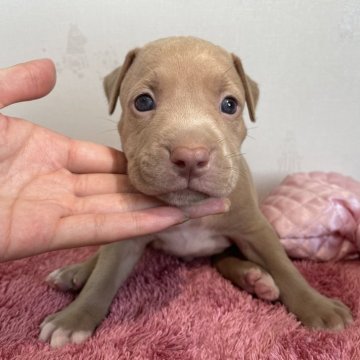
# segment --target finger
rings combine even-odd
[[[152,208],[163,205],[160,201],[142,194],[128,194],[110,194],[89,196],[80,198],[77,198],[72,209],[72,215],[104,213],[103,214],[137,211],[138,210]]]
[[[114,214],[99,214],[79,215],[67,217],[62,219],[59,224],[52,243],[52,249],[66,248],[82,246],[88,245],[103,244],[136,237],[161,231],[169,227],[183,222],[187,219],[179,209],[167,207],[158,207],[156,208],[126,213]]]
[[[197,218],[206,216],[211,215],[219,214],[228,212],[231,204],[229,199],[221,198],[210,198],[205,200],[188,207],[182,209],[189,218]]]
[[[127,175],[107,174],[84,174],[80,175],[74,175],[74,191],[75,195],[80,196],[85,196],[101,194],[131,193],[137,192],[135,188],[130,184],[129,179]]]
[[[20,64],[0,70],[0,109],[11,104],[22,101],[40,98],[48,94],[54,86],[56,81],[56,72],[55,67],[52,61],[48,59],[44,59],[40,60],[35,60]]]
[[[70,144],[69,149],[67,165],[66,166],[69,171],[79,174],[94,173],[119,173],[117,174],[125,173],[127,164],[126,159],[123,153],[115,149],[94,143],[84,141],[70,140]]]

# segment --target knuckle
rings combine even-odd
[[[94,216],[93,231],[93,236],[94,240],[100,240],[102,236],[104,227],[106,220],[106,215],[102,214],[96,214],[95,218]]]
[[[141,218],[139,214],[134,212],[135,213],[130,213],[130,222],[134,232],[136,234],[142,233],[143,228]]]

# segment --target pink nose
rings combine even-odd
[[[171,151],[170,156],[171,161],[175,166],[176,171],[178,171],[180,175],[188,177],[195,177],[200,176],[208,170],[208,166],[210,158],[210,153],[208,149],[203,147],[190,148],[188,147],[176,147]]]

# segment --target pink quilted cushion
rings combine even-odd
[[[321,261],[358,258],[360,249],[360,183],[349,177],[334,173],[311,172],[313,173],[299,173],[288,176],[265,200],[262,205],[262,211],[277,232],[289,256],[296,258],[306,258]]]

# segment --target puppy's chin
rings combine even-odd
[[[210,197],[209,196],[203,193],[188,189],[177,191],[176,191],[156,196],[160,199],[170,205],[178,207],[183,207],[193,205],[193,204],[206,199]]]

